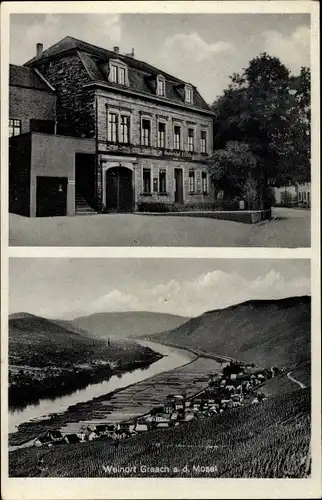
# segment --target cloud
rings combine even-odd
[[[165,39],[164,43],[154,55],[153,64],[167,72],[185,81],[197,86],[202,95],[207,101],[212,102],[218,92],[216,89],[218,75],[219,59],[225,57],[227,53],[232,53],[233,44],[226,41],[220,40],[210,44],[195,31],[189,34],[179,33],[172,35]],[[214,75],[216,78],[214,82]]]
[[[302,65],[303,66],[310,66],[310,28],[307,26],[300,26],[295,30],[288,37],[275,30],[268,30],[263,32],[264,44],[264,50],[274,57],[279,57],[284,64],[294,73],[298,73]]]
[[[282,274],[273,270],[250,281],[240,274],[235,272],[229,273],[218,270],[202,274],[191,281],[180,281],[173,279],[166,283],[153,286],[149,285],[145,282],[138,282],[133,286],[123,290],[119,287],[98,298],[88,305],[88,313],[107,311],[132,311],[137,310],[156,311],[187,316],[196,316],[208,310],[222,308],[251,299],[264,299],[281,298],[291,296],[310,294],[310,278],[295,278],[285,279]]]
[[[45,49],[51,46],[67,36],[74,37],[105,48],[112,49],[114,44],[119,44],[122,37],[122,27],[121,16],[117,14],[109,15],[87,14],[78,14],[76,19],[74,15],[68,14],[49,14],[45,15],[32,15],[25,16],[23,22],[16,22],[11,24],[11,48],[10,61],[15,64],[23,64],[35,55],[35,46],[38,42],[43,43]],[[17,42],[23,34],[24,42],[22,47]]]
[[[164,57],[169,56],[181,56],[195,62],[204,61],[218,54],[231,50],[231,44],[225,41],[220,41],[210,44],[203,39],[198,33],[195,32],[190,34],[176,34],[166,39],[164,45]]]

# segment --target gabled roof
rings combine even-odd
[[[53,92],[54,90],[48,82],[34,69],[29,67],[10,64],[9,67],[9,85],[13,86],[37,89],[38,90],[43,90],[49,92]]]
[[[77,52],[89,76],[89,82],[101,83],[107,83],[116,87],[120,87],[119,85],[108,82],[106,68],[106,64],[111,59],[117,59],[122,61],[128,66],[129,89],[156,96],[155,81],[158,75],[162,75],[165,79],[166,96],[164,100],[183,104],[188,107],[201,109],[211,111],[209,106],[200,95],[196,87],[190,84],[193,89],[193,105],[184,104],[183,88],[186,82],[167,73],[147,63],[138,60],[134,57],[125,55],[93,45],[89,43],[68,36],[42,52],[42,54],[33,58],[25,63],[25,66],[37,67],[40,63],[69,53],[72,51]]]

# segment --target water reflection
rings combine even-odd
[[[138,342],[144,346],[149,347],[155,351],[161,353],[164,357],[147,367],[137,369],[121,374],[114,375],[107,380],[96,384],[91,384],[84,388],[65,395],[54,398],[43,399],[27,406],[23,408],[18,408],[9,412],[9,432],[15,432],[21,423],[33,420],[38,420],[46,418],[51,414],[61,413],[67,410],[69,406],[75,405],[80,402],[85,402],[113,391],[141,381],[166,371],[176,368],[185,364],[196,356],[184,350],[161,345],[153,342],[145,341]]]

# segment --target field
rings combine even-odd
[[[311,426],[310,421],[310,389],[305,389],[268,399],[258,406],[251,405],[240,409],[235,409],[215,417],[188,423],[172,429],[151,431],[122,442],[118,448],[105,442],[85,443],[81,445],[58,446],[48,449],[24,449],[9,453],[9,475],[16,477],[36,476],[41,477],[136,477],[210,477],[233,478],[299,478],[308,477],[310,473],[310,457],[309,453]],[[102,467],[110,464],[116,467],[132,467],[130,474],[110,472]],[[39,458],[43,458],[44,466],[41,471],[37,464]],[[161,466],[170,468],[161,471]]]
[[[44,433],[48,430],[59,428],[68,433],[76,432],[83,426],[92,422],[115,422],[129,419],[146,413],[154,406],[162,404],[168,394],[180,392],[186,390],[188,396],[198,392],[207,386],[209,373],[218,371],[221,365],[214,360],[199,358],[184,366],[148,379],[128,387],[91,400],[87,402],[82,402],[72,406],[62,414],[52,415],[50,419],[36,422],[28,422],[20,425],[18,432],[9,435],[9,444],[13,446],[21,444]]]

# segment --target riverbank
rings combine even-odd
[[[57,375],[50,375],[40,381],[36,379],[31,378],[27,385],[21,384],[19,388],[15,387],[9,387],[9,410],[23,409],[29,404],[36,404],[42,399],[53,398],[71,394],[76,391],[83,389],[90,385],[96,384],[109,379],[113,376],[121,375],[124,373],[133,371],[139,368],[146,368],[163,356],[152,352],[146,354],[145,359],[130,361],[115,367],[100,365],[92,365],[85,369],[67,369],[63,370]]]
[[[120,378],[114,377],[106,384],[102,384],[97,388],[103,390],[95,397],[95,387],[90,387],[85,396],[77,393],[78,398],[73,404],[65,405],[62,412],[49,412],[47,420],[26,421],[19,424],[17,432],[9,433],[9,446],[21,445],[52,429],[61,428],[68,426],[77,427],[93,421],[97,422],[113,420],[120,421],[129,416],[139,415],[145,413],[144,399],[142,395],[143,385],[139,385],[142,380],[152,380],[151,393],[146,402],[146,412],[151,407],[154,397],[153,383],[157,383],[155,377],[160,373],[169,373],[181,366],[189,364],[196,359],[195,355],[184,350],[163,346],[147,341],[142,341],[140,345],[150,348],[159,355],[159,359],[143,370],[137,370],[123,374]],[[139,398],[135,398],[131,392],[131,388],[138,386]],[[58,411],[62,408],[57,406]],[[92,397],[89,396],[92,391]]]
[[[158,406],[164,403],[167,396],[172,393],[176,394],[184,391],[188,398],[200,392],[208,386],[210,372],[214,373],[221,370],[222,366],[213,360],[202,358],[192,358],[181,366],[146,379],[138,383],[134,383],[86,402],[81,402],[68,408],[63,414],[54,414],[47,420],[39,422],[27,422],[19,426],[19,432],[9,436],[9,446],[21,445],[40,435],[45,434],[48,430],[59,429],[64,433],[77,433],[80,429],[91,425],[112,422],[128,421],[148,413],[152,406]]]

